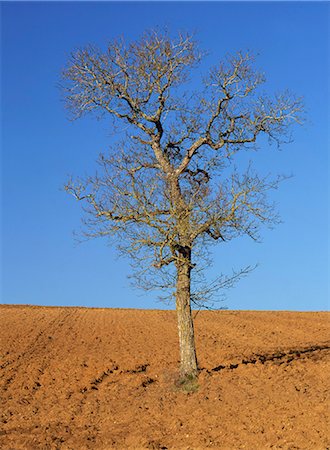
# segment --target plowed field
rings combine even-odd
[[[161,311],[14,306],[2,305],[0,309],[0,449],[192,449],[216,448],[221,449],[328,449],[330,445],[327,429],[329,422],[329,319],[329,313],[202,311],[194,318],[200,374],[198,385],[180,387],[177,382],[178,352],[175,311]]]

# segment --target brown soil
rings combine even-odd
[[[195,322],[200,372],[198,384],[192,382],[180,387],[177,381],[178,351],[175,312],[169,311],[126,310],[16,306],[2,305],[0,309],[0,391],[1,399],[0,422],[0,449],[7,449],[195,449],[211,448],[226,449],[330,449],[327,431],[329,408],[327,393],[329,374],[329,313],[203,311],[198,313]]]

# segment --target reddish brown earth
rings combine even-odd
[[[195,321],[198,354],[201,371],[198,383],[180,387],[177,382],[178,351],[175,312],[159,311],[14,306],[2,305],[0,309],[0,391],[1,399],[0,422],[0,449],[200,449],[207,448],[230,449],[328,449],[330,445],[327,429],[329,410],[328,394],[329,380],[329,313],[203,311],[198,314]]]

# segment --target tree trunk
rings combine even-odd
[[[182,377],[193,376],[197,376],[197,362],[195,346],[194,331],[191,308],[190,301],[190,290],[191,280],[190,276],[191,268],[191,253],[190,249],[185,249],[182,253],[182,261],[177,262],[177,274],[176,297],[176,305],[179,335],[180,355],[180,371]]]

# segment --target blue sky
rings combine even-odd
[[[264,146],[253,156],[262,172],[294,174],[294,178],[284,183],[274,197],[283,222],[273,230],[262,230],[263,242],[259,244],[242,239],[215,248],[213,274],[257,263],[259,267],[227,294],[226,306],[231,309],[308,310],[324,310],[328,308],[328,177],[329,74],[329,4],[313,2],[243,3],[209,2],[107,2],[97,3],[7,2],[1,4],[2,36],[1,42],[2,72],[2,165],[2,232],[1,302],[46,305],[77,305],[103,307],[165,308],[157,301],[155,295],[132,290],[126,277],[130,272],[128,260],[117,258],[115,249],[100,239],[76,245],[71,232],[80,228],[81,206],[63,192],[62,187],[68,176],[92,173],[97,154],[108,148],[112,140],[110,123],[89,118],[69,123],[57,86],[60,72],[72,50],[90,43],[102,45],[121,34],[128,40],[138,37],[145,29],[166,26],[174,33],[178,30],[196,31],[201,46],[210,52],[202,67],[215,64],[227,53],[248,49],[259,54],[257,65],[267,74],[267,89],[276,93],[287,88],[304,97],[309,120],[304,126],[295,130],[293,143],[278,150]]]

